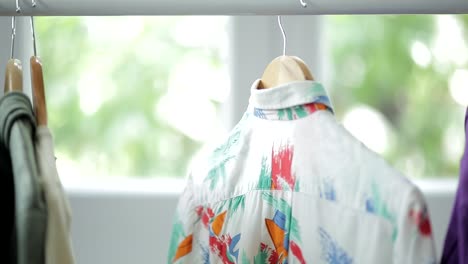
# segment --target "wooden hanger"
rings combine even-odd
[[[258,88],[261,89],[269,88],[279,86],[279,85],[295,81],[308,80],[314,80],[314,79],[309,69],[305,63],[299,58],[295,56],[279,56],[272,61],[266,68],[261,78]]]
[[[286,56],[286,36],[281,22],[281,18],[282,17],[278,16],[278,24],[281,30],[283,37],[283,55],[276,58],[269,64],[267,66],[261,78],[261,80],[258,86],[258,89],[262,89],[274,87],[287,83],[294,81],[313,80],[314,79],[308,67],[303,60],[295,56]],[[303,4],[304,7],[307,6]]]
[[[6,68],[5,75],[4,92],[6,93],[14,91],[18,91],[22,92],[23,88],[22,73],[22,65],[20,60],[14,58],[14,50],[15,44],[14,46],[16,31],[16,17],[12,15],[12,30],[11,47],[10,58],[7,63]],[[17,3],[17,13],[20,9]]]
[[[22,76],[23,78],[21,61],[16,59],[10,59],[7,63],[5,75],[4,92],[6,93],[14,91],[17,91],[22,92],[23,90],[23,83]]]
[[[34,55],[30,59],[31,81],[32,92],[33,102],[33,106],[38,126],[47,126],[48,119],[47,114],[46,100],[44,84],[42,64],[40,59],[41,58],[37,57],[36,42],[34,26],[34,20],[32,16],[30,17],[33,42],[33,47]]]
[[[33,97],[33,101],[34,111],[36,116],[37,126],[47,126],[47,113],[45,93],[43,75],[42,64],[39,58],[33,55],[30,59],[31,78],[31,82]]]

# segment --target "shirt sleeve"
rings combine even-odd
[[[193,186],[191,177],[189,177],[185,188],[179,199],[175,214],[174,216],[172,232],[170,242],[167,263],[182,263],[183,259],[189,258],[191,254],[192,250],[193,233],[194,229],[195,220],[193,196]]]
[[[395,254],[394,263],[420,264],[432,263],[436,263],[436,256],[435,245],[433,237],[431,223],[428,209],[423,194],[415,186],[407,196],[401,210],[402,210],[398,220],[398,233],[395,242]]]

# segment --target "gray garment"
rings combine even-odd
[[[29,98],[22,93],[16,92],[10,92],[0,99],[0,145],[8,151],[11,162],[10,171],[2,169],[2,178],[9,177],[13,177],[14,189],[14,211],[15,215],[13,233],[12,248],[16,248],[16,258],[14,255],[10,263],[25,264],[44,264],[45,235],[47,219],[47,210],[43,193],[41,181],[39,178],[37,162],[36,161],[34,140],[36,127],[31,104]],[[2,163],[9,158],[3,159],[4,155],[1,155]]]

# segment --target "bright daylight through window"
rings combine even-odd
[[[221,105],[229,99],[229,84],[227,52],[229,37],[227,30],[228,17],[186,17],[39,17],[36,24],[39,53],[43,60],[51,128],[55,137],[57,162],[62,177],[103,176],[160,177],[184,177],[190,161],[203,146],[226,132],[221,123]],[[322,33],[328,89],[335,108],[338,120],[360,140],[410,177],[441,177],[457,175],[463,146],[463,124],[465,107],[468,103],[468,51],[466,43],[468,16],[443,15],[439,16],[324,16]]]
[[[220,104],[227,99],[229,85],[224,59],[226,55],[226,17],[114,17],[52,18],[42,17],[37,19],[38,44],[44,63],[50,119],[50,125],[55,135],[57,163],[62,176],[133,176],[137,177],[158,176],[183,176],[189,161],[204,142],[223,133],[218,117]],[[203,28],[203,30],[193,34],[193,28]]]

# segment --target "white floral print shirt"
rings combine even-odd
[[[312,81],[295,82],[269,89],[257,90],[258,80],[252,85],[250,104],[242,119],[232,131],[226,140],[213,149],[210,154],[194,163],[190,171],[186,188],[180,199],[175,218],[167,263],[256,263],[310,263],[344,264],[357,263],[381,264],[390,263],[401,264],[436,263],[435,249],[427,207],[424,197],[415,185],[378,155],[367,148],[336,121],[327,93],[320,83]]]

